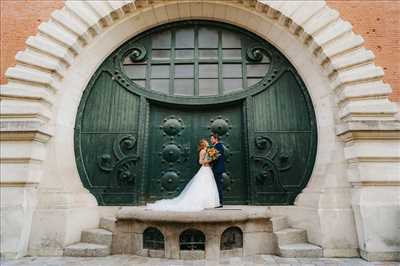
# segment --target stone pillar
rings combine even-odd
[[[42,256],[58,256],[63,254],[63,248],[70,244],[80,241],[81,231],[87,229],[96,228],[99,223],[99,218],[97,201],[94,196],[83,187],[76,167],[75,160],[73,138],[73,122],[66,126],[60,123],[55,126],[55,133],[51,140],[47,143],[47,156],[42,165],[43,174],[42,179],[38,188],[38,200],[37,207],[34,213],[32,223],[32,229],[28,251],[29,255]]]
[[[1,177],[0,184],[1,206],[1,240],[0,251],[1,257],[10,258],[18,258],[26,255],[31,230],[32,216],[37,204],[37,188],[42,176],[41,165],[46,155],[46,144],[50,137],[50,134],[41,128],[41,122],[33,119],[31,121],[12,119],[4,119],[1,123]],[[12,113],[19,112],[15,109],[9,108],[8,104],[10,100],[4,99],[2,102],[2,113],[6,118],[7,112]],[[25,108],[30,108],[28,104]]]
[[[400,260],[400,137],[400,121],[359,121],[347,123],[345,127],[339,128],[339,134],[345,142],[345,155],[348,165],[347,175],[352,187],[352,204],[357,230],[360,253],[363,258],[369,260]]]

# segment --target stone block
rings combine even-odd
[[[112,232],[109,231],[104,229],[96,228],[95,229],[83,230],[81,234],[81,242],[91,243],[96,244],[111,246],[112,240]]]
[[[64,256],[79,257],[101,257],[108,256],[110,253],[110,249],[108,246],[104,245],[95,244],[89,243],[78,243],[66,247],[63,252]]]
[[[272,233],[262,232],[255,232],[251,233],[244,233],[243,236],[243,254],[244,256],[260,254],[275,254],[277,249],[277,244],[274,237]]]
[[[306,242],[307,238],[306,234],[306,230],[302,229],[292,228],[287,228],[282,230],[281,230],[274,233],[277,237],[279,247],[280,246],[287,245],[289,244],[302,243]]]
[[[299,243],[295,244],[291,244],[282,246],[279,246],[279,252],[282,257],[289,257],[293,258],[304,257],[308,257],[317,258],[322,257],[322,248],[318,246],[310,244],[304,243]]]
[[[203,250],[181,250],[180,253],[180,259],[187,260],[200,260],[205,258],[205,251]]]

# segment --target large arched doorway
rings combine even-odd
[[[268,42],[247,31],[222,23],[202,21],[186,21],[168,24],[148,31],[128,41],[109,56],[93,76],[82,97],[76,121],[75,134],[76,161],[83,184],[95,195],[100,205],[142,204],[156,199],[176,196],[198,169],[196,145],[200,138],[207,138],[211,132],[219,132],[226,149],[226,161],[227,169],[224,180],[225,200],[227,204],[291,204],[308,182],[314,164],[317,141],[316,125],[313,107],[304,84],[294,68],[284,56]]]

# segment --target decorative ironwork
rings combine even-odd
[[[144,46],[140,45],[137,46],[132,48],[131,52],[130,50],[129,58],[130,58],[132,62],[140,62],[145,60],[146,58],[147,52]]]
[[[163,149],[161,153],[163,160],[164,160],[170,163],[175,162],[179,162],[180,155],[183,153],[180,145],[177,145],[173,143],[169,143],[171,144],[163,145]]]
[[[223,135],[229,136],[229,132],[228,131],[233,127],[229,125],[229,120],[227,119],[223,119],[222,116],[218,116],[217,119],[211,119],[210,122],[211,123],[209,127],[207,128],[211,129],[211,132],[214,133],[218,134],[220,136],[225,136]]]
[[[180,238],[180,250],[205,250],[205,237],[204,233],[199,230],[195,229],[188,229],[181,233],[179,240]]]
[[[264,56],[269,56],[269,54],[265,47],[259,46],[251,46],[251,47],[247,49],[246,54],[247,60],[251,62],[260,62],[263,60]]]
[[[223,233],[221,237],[220,248],[220,250],[231,250],[237,248],[243,248],[243,233],[241,229],[237,227],[228,227]]]
[[[178,189],[178,187],[180,180],[180,172],[176,170],[172,169],[169,169],[171,170],[161,172],[161,177],[159,182],[161,183],[161,189],[162,191],[165,190],[168,192],[172,193]]]
[[[114,140],[113,145],[113,156],[111,154],[107,153],[98,156],[98,166],[102,171],[109,172],[114,172],[113,176],[116,176],[119,185],[132,185],[135,181],[136,163],[139,159],[139,156],[135,155],[129,155],[129,152],[135,148],[136,144],[136,137],[130,134],[118,137]],[[113,157],[114,156],[117,160],[113,160]]]
[[[169,23],[153,29],[126,42],[109,56],[94,74],[83,94],[76,119],[74,146],[77,166],[83,185],[97,198],[99,205],[137,205],[152,199],[175,195],[196,171],[196,143],[198,139],[207,135],[212,131],[221,134],[223,143],[229,140],[230,146],[225,145],[225,159],[227,172],[224,178],[226,186],[230,191],[225,194],[225,204],[293,204],[295,198],[307,184],[314,166],[317,143],[317,130],[313,105],[303,81],[289,61],[269,43],[250,32],[222,23],[195,20],[176,23]],[[193,47],[183,49],[176,47],[178,38],[170,38],[169,44],[162,38],[158,38],[160,33],[173,37],[182,27],[194,33]],[[199,47],[201,37],[200,30],[205,27],[217,33],[217,45],[213,48]],[[170,174],[166,175],[161,185],[161,171],[168,172],[172,169],[181,173],[178,183],[172,174],[173,185],[168,182]],[[224,46],[227,40],[234,41],[238,47]],[[236,34],[238,42],[231,38],[223,38],[227,34]],[[156,39],[164,42],[162,48],[153,44]],[[286,191],[282,189],[279,182],[285,187]],[[243,87],[235,91],[234,87]],[[182,50],[178,57],[177,50]],[[211,51],[214,55],[208,58]]]
[[[174,117],[176,116],[172,116],[168,118],[163,119],[165,120],[164,121],[163,125],[160,126],[161,129],[163,129],[164,133],[170,136],[180,135],[180,133],[184,128],[184,127],[182,119],[178,118]]]
[[[286,190],[280,181],[280,175],[279,173],[287,170],[291,168],[294,160],[294,150],[286,148],[285,150],[275,143],[269,137],[265,136],[256,136],[255,139],[255,146],[264,154],[254,156],[254,161],[260,166],[257,168],[257,172],[255,176],[257,184],[262,185],[274,185],[282,191],[286,191]]]
[[[223,185],[224,191],[228,192],[232,190],[232,186],[231,188],[232,183],[234,183],[234,181],[231,177],[231,173],[228,171],[227,171],[222,174],[223,181]]]
[[[164,250],[165,248],[164,235],[157,228],[153,227],[148,227],[143,233],[143,248],[145,249],[160,250]]]

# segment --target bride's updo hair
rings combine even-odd
[[[199,142],[198,147],[198,151],[199,151],[203,149],[208,147],[208,145],[209,145],[207,140],[205,139],[201,139]]]

